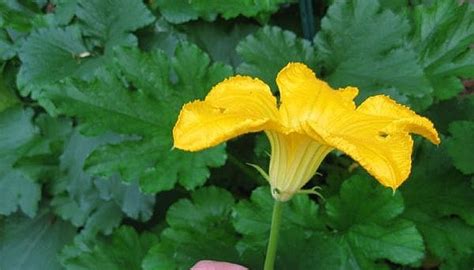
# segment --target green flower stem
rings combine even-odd
[[[283,202],[275,200],[274,205],[272,217],[272,222],[270,231],[269,242],[267,248],[266,258],[265,259],[264,270],[274,270],[274,265],[278,243],[279,229],[281,221],[281,217]]]

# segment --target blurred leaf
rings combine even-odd
[[[18,99],[14,93],[13,89],[11,89],[7,82],[7,81],[3,74],[0,73],[0,113],[6,109],[18,103]]]
[[[35,16],[35,11],[28,8],[17,1],[2,1],[0,4],[0,27],[10,28],[19,31],[24,32],[28,32],[32,26],[32,22],[31,17]]]
[[[38,203],[41,198],[41,183],[46,182],[56,177],[58,163],[57,158],[62,148],[64,138],[70,133],[70,122],[63,119],[57,119],[51,118],[44,114],[37,115],[34,123],[32,123],[33,111],[29,109],[23,109],[19,107],[11,107],[0,114],[0,130],[3,130],[0,139],[0,214],[7,215],[16,211],[20,208],[26,214],[31,217],[35,215],[38,207]]]
[[[185,103],[197,98],[202,98],[213,85],[231,74],[231,68],[218,63],[210,64],[210,58],[196,47],[188,44],[182,44],[176,50],[175,57],[170,59],[160,51],[155,51],[149,54],[142,53],[135,49],[117,49],[116,64],[106,69],[101,69],[93,81],[69,80],[48,89],[47,97],[51,99],[59,111],[68,115],[78,117],[81,131],[88,134],[98,134],[109,131],[131,135],[124,143],[103,146],[93,153],[85,164],[89,171],[97,175],[109,177],[119,172],[126,181],[140,180],[140,185],[145,192],[156,192],[173,188],[177,181],[189,190],[203,184],[210,174],[208,167],[222,166],[226,157],[224,146],[219,146],[202,152],[190,153],[172,149],[172,138],[171,131],[181,106]],[[172,66],[173,74],[168,73]],[[170,76],[176,78],[170,81]]]
[[[12,170],[8,172],[0,174],[0,215],[8,215],[15,212],[20,209],[30,217],[35,217],[38,207],[38,203],[41,198],[41,187],[31,179],[18,170]]]
[[[39,129],[40,136],[36,136],[34,140],[29,145],[28,150],[23,154],[21,158],[16,161],[15,167],[31,178],[41,183],[48,182],[56,178],[58,173],[59,157],[63,150],[64,143],[70,135],[72,129],[70,120],[63,118],[53,118],[46,114],[43,113],[35,116],[35,124]]]
[[[474,141],[471,139],[474,134],[474,121],[456,121],[451,123],[449,130],[452,136],[446,140],[446,146],[448,153],[452,158],[457,169],[458,169],[465,174],[474,174]]]
[[[96,0],[78,0],[78,6],[76,14],[81,24],[85,36],[94,38],[98,40],[102,46],[109,50],[114,46],[121,45],[137,45],[136,37],[130,33],[153,22],[155,18],[141,0],[112,0],[108,1]]]
[[[16,46],[12,43],[8,34],[5,30],[1,29],[0,30],[0,60],[7,60],[13,58],[16,54],[16,50],[17,50]]]
[[[239,55],[243,58],[243,62],[237,69],[238,73],[248,75],[259,78],[271,86],[273,92],[277,90],[275,81],[277,73],[290,62],[302,62],[306,64],[314,70],[316,69],[315,53],[314,49],[309,41],[299,38],[292,32],[284,30],[278,27],[272,27],[266,26],[254,34],[250,35],[240,42],[236,49]]]
[[[472,254],[466,256],[460,257],[458,257],[454,260],[448,262],[440,267],[440,270],[449,270],[458,268],[459,269],[468,269],[474,265],[474,253],[470,253]]]
[[[57,254],[65,244],[71,242],[75,233],[75,228],[69,224],[56,218],[46,211],[42,211],[33,219],[22,216],[18,214],[10,217],[0,222],[0,269],[18,269],[27,270],[46,269],[51,270],[62,269],[57,258]]]
[[[474,95],[467,95],[457,98],[453,98],[449,100],[443,101],[431,107],[427,113],[427,117],[433,121],[438,132],[448,135],[448,129],[451,122],[462,120],[474,121]]]
[[[0,210],[0,214],[4,215],[8,215],[20,209],[30,217],[35,216],[38,208],[38,203],[41,198],[41,187],[32,179],[19,170],[14,167],[16,161],[20,159],[29,148],[38,134],[38,129],[32,124],[33,111],[28,109],[24,110],[20,107],[15,106],[8,109],[0,113]]]
[[[474,41],[474,12],[473,5],[468,3],[460,6],[457,1],[445,0],[434,1],[432,5],[421,5],[415,8],[414,17],[415,33],[413,41],[419,51],[419,58],[434,88],[434,95],[441,100],[450,98],[455,96],[464,89],[459,77],[464,77],[468,78],[474,76],[474,54],[470,46]]]
[[[76,238],[74,245],[68,246],[64,248],[61,257],[62,265],[68,270],[101,270],[105,269],[110,270],[139,269],[143,258],[151,246],[156,243],[156,237],[152,234],[148,233],[144,233],[140,235],[131,227],[126,226],[122,226],[113,233],[110,237],[104,238],[99,238],[90,246],[84,245],[80,239]]]
[[[151,217],[155,197],[140,193],[137,183],[125,184],[116,176],[106,179],[95,178],[83,171],[84,162],[87,157],[96,146],[108,143],[121,141],[120,137],[108,134],[97,137],[88,138],[74,132],[67,143],[61,158],[60,167],[63,175],[55,181],[52,191],[54,197],[51,202],[55,213],[78,227],[83,227],[83,235],[94,236],[97,232],[110,233],[119,225],[125,213],[129,217],[146,221]]]
[[[53,12],[56,22],[57,20],[58,25],[66,25],[72,20],[75,15],[78,3],[78,0],[51,0],[50,3],[54,5],[54,14]]]
[[[436,259],[442,262],[442,268],[445,267],[448,269],[463,269],[458,263],[459,260],[463,260],[472,255],[474,251],[474,227],[469,225],[457,218],[434,218],[421,212],[414,213],[411,213],[409,218],[414,222],[422,234],[425,242],[430,252],[434,255]]]
[[[343,87],[349,85],[358,86],[361,90],[358,99],[362,100],[372,95],[382,93],[388,94],[402,102],[406,102],[405,96],[424,97],[432,92],[431,86],[425,77],[422,67],[418,63],[416,51],[405,42],[410,31],[409,21],[403,16],[394,14],[392,11],[380,8],[379,2],[375,0],[363,1],[353,0],[349,1],[337,1],[330,7],[321,24],[322,29],[315,38],[315,42],[318,56],[323,63],[325,77],[333,87]]]
[[[155,270],[188,269],[198,261],[204,259],[218,260],[239,263],[237,250],[234,247],[237,241],[237,235],[232,226],[230,219],[232,208],[234,204],[234,200],[231,194],[225,190],[214,187],[207,187],[197,190],[191,194],[191,200],[187,199],[180,200],[171,206],[167,212],[166,219],[169,226],[161,234],[159,243],[153,247],[147,255],[143,263],[143,269],[148,270]]]
[[[382,7],[391,9],[395,11],[403,10],[408,7],[409,1],[410,0],[385,0],[381,2],[380,3],[380,4]]]

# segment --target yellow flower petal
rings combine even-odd
[[[281,129],[278,123],[278,112],[276,106],[276,100],[272,95],[268,86],[260,80],[242,76],[234,76],[216,85],[210,92],[204,101],[197,101],[186,104],[181,111],[176,124],[173,130],[174,146],[177,148],[190,151],[196,151],[211,147],[237,136],[245,133],[261,131],[263,129]]]
[[[210,105],[215,107],[222,108],[229,112],[241,113],[253,117],[266,117],[276,120],[278,116],[278,112],[276,104],[276,99],[272,94],[268,85],[258,79],[254,79],[250,77],[238,75],[227,79],[213,87],[206,97],[205,102]]]
[[[299,63],[290,63],[278,73],[276,81],[280,91],[281,101],[280,111],[283,123],[290,128],[301,133],[303,125],[307,121],[318,122],[322,125],[329,125],[334,118],[340,117],[356,109],[353,100],[358,93],[357,87],[349,87],[339,90],[334,90],[324,81],[317,79],[313,71],[303,64]]]
[[[387,127],[385,131],[388,133],[392,133],[395,131],[403,129],[406,132],[418,134],[428,139],[435,144],[439,144],[440,140],[438,134],[430,120],[424,117],[418,115],[407,107],[399,104],[387,96],[379,95],[370,97],[363,102],[357,109],[357,111],[366,114],[390,118],[393,120],[392,125]]]
[[[307,123],[310,128],[309,135],[316,133],[316,138],[322,138],[328,144],[346,153],[357,161],[383,185],[396,189],[407,179],[411,169],[411,157],[413,142],[409,133],[416,133],[428,138],[434,143],[439,143],[438,135],[431,122],[427,119],[418,115],[406,107],[398,104],[386,96],[376,96],[366,100],[357,110],[334,122],[329,126],[322,126],[318,123]]]

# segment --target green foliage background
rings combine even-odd
[[[474,98],[472,86],[467,86],[474,76],[474,9],[472,4],[460,4],[453,0],[425,1],[391,0],[314,1],[316,35],[303,39],[297,1],[288,0],[148,0],[0,0],[0,269],[112,269],[187,269],[200,259],[226,260],[257,269],[261,268],[270,224],[272,201],[267,184],[246,162],[268,166],[268,144],[261,134],[246,136],[200,153],[186,153],[172,148],[171,131],[182,103],[203,97],[214,84],[235,73],[259,77],[277,90],[274,80],[277,72],[290,61],[303,61],[334,87],[354,85],[361,89],[360,100],[374,94],[387,94],[433,120],[442,137],[439,147],[417,140],[413,156],[413,171],[407,182],[395,194],[381,186],[347,157],[336,152],[328,156],[309,186],[320,185],[325,199],[299,195],[285,205],[276,269],[471,269],[474,265]]]

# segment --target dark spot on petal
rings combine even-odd
[[[383,139],[385,139],[390,135],[388,133],[381,131],[379,131],[378,136]]]

